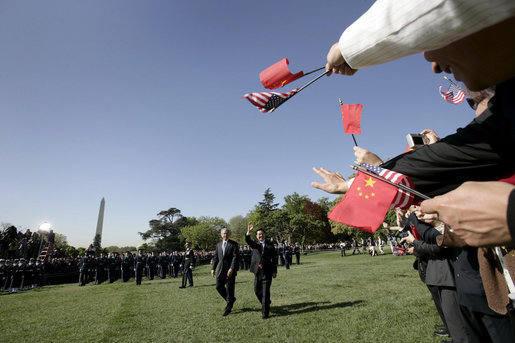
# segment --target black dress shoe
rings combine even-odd
[[[226,316],[230,314],[232,310],[232,305],[230,306],[228,305],[225,310],[223,314],[222,315],[222,316]]]
[[[183,286],[178,287],[181,288],[181,289],[186,287]]]
[[[447,330],[444,330],[440,331],[434,331],[434,333],[436,336],[443,337],[449,337],[449,334]]]
[[[269,315],[262,315],[262,319],[266,319],[269,318]]]

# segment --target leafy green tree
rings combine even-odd
[[[56,247],[62,249],[66,249],[68,246],[67,238],[64,234],[56,233],[55,236],[54,243]]]
[[[277,238],[279,234],[281,224],[278,220],[279,215],[274,213],[278,208],[279,204],[274,202],[275,200],[275,195],[271,192],[270,188],[267,188],[264,193],[264,197],[263,200],[259,202],[249,214],[249,221],[253,223],[255,228],[261,228],[266,230],[268,237],[273,238],[271,237]]]
[[[72,246],[67,246],[65,249],[66,253],[72,256],[73,257],[77,257],[79,254],[79,250]]]
[[[193,249],[200,249],[213,250],[220,238],[220,230],[223,228],[228,226],[226,222],[222,219],[217,217],[199,217],[195,225],[186,226],[181,229],[181,234],[186,241],[191,243]]]
[[[181,228],[186,226],[195,224],[195,220],[182,216],[181,211],[176,208],[168,208],[170,209],[161,211],[157,214],[158,219],[149,220],[149,225],[150,229],[145,232],[138,232],[144,241],[150,240],[155,246],[158,251],[166,250],[177,250],[182,248],[180,232],[181,234]]]
[[[245,242],[245,237],[248,227],[248,218],[240,215],[232,217],[229,221],[229,225],[228,228],[230,229],[231,233],[231,239],[235,240],[236,241],[241,245],[247,244]]]

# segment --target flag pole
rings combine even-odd
[[[430,197],[406,186],[401,184],[396,184],[376,174],[370,172],[359,166],[358,167],[353,165],[349,166],[355,170],[362,172],[370,176],[387,183],[419,197],[425,200],[430,199]]]
[[[305,76],[321,70],[326,68],[325,67],[324,65],[323,67],[319,68],[316,69],[306,73],[302,76]]]
[[[355,138],[354,134],[351,134],[352,137],[356,147],[357,145],[358,147],[358,145]],[[339,99],[340,105],[343,106],[343,103],[340,97]]]
[[[445,79],[452,84],[457,87],[461,89],[461,87],[454,82],[449,78],[447,76],[443,76],[444,78]]]
[[[290,99],[304,89],[319,79],[323,76],[330,72],[331,71],[324,71],[324,72],[306,84],[298,89],[297,92],[292,95],[284,101],[279,105],[277,107],[273,107],[268,113],[272,113],[275,109]]]

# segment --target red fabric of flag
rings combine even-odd
[[[369,232],[373,233],[379,228],[383,221],[389,208],[397,194],[398,189],[394,186],[367,175],[358,171],[358,172],[349,190],[341,201],[332,209],[328,215],[329,219]]]
[[[361,134],[361,125],[360,127],[361,120],[361,116],[363,105],[361,104],[348,104],[346,105],[341,105],[342,116],[344,128],[344,132],[347,134]]]
[[[261,72],[259,76],[262,83],[265,88],[270,89],[274,89],[282,87],[287,84],[305,75],[302,70],[299,73],[293,74],[290,72],[288,66],[289,62],[287,58],[285,58],[280,61],[274,64]]]

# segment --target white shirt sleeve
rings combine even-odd
[[[359,69],[391,61],[409,55],[424,51],[436,49],[509,18],[515,16],[515,0],[426,0],[422,1],[404,0],[377,0],[368,11],[344,31],[339,40],[339,46],[343,57],[352,68]]]

